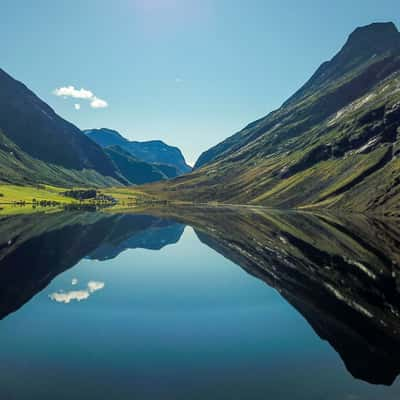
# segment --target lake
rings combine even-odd
[[[400,395],[400,293],[400,221],[383,220],[361,216],[301,213],[241,208],[187,208],[178,209],[152,209],[139,214],[118,214],[78,211],[0,217],[0,344],[1,348],[0,391],[3,399],[181,399],[398,400]]]

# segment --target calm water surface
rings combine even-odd
[[[396,291],[390,286],[397,258],[395,246],[375,224],[377,243],[368,241],[372,228],[363,236],[360,232],[360,224],[370,228],[370,221],[356,222],[357,240],[346,222],[341,225],[314,217],[280,216],[265,220],[266,216],[226,214],[219,219],[207,213],[183,218],[132,215],[120,216],[105,216],[92,213],[4,218],[1,222],[0,271],[2,277],[0,287],[0,344],[1,348],[0,389],[2,399],[237,399],[399,400],[400,386],[396,378],[400,368],[399,348],[394,327],[400,326],[400,318],[389,302],[397,302]],[[298,274],[297,269],[307,271],[316,287],[309,292],[296,286],[306,278]],[[381,300],[379,281],[393,294]],[[337,277],[338,288],[347,287],[338,295],[332,288]],[[294,271],[292,275],[279,276],[284,267]],[[357,330],[366,330],[365,324],[370,324],[371,337]],[[375,340],[383,343],[383,348],[375,349]],[[354,274],[347,271],[354,266]]]

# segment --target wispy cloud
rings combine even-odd
[[[49,296],[50,299],[58,303],[68,304],[74,301],[79,301],[87,300],[93,293],[102,289],[105,287],[105,283],[100,281],[88,281],[87,288],[80,290],[66,291],[60,291],[52,293]],[[75,285],[79,282],[75,277],[70,284]]]
[[[98,97],[90,90],[84,89],[85,88],[77,89],[71,85],[57,88],[53,91],[54,95],[65,98],[70,98],[86,100],[90,101],[90,106],[95,109],[105,108],[108,107],[108,102]],[[74,104],[74,109],[79,110],[80,108],[80,104]]]

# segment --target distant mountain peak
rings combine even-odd
[[[162,164],[165,166],[173,166],[180,175],[191,171],[191,167],[187,165],[183,155],[179,148],[167,144],[161,140],[152,140],[140,142],[138,141],[131,141],[122,136],[120,133],[114,130],[105,128],[93,129],[84,131],[85,134],[92,140],[104,148],[117,145],[138,159],[153,164]]]

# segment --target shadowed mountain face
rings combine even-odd
[[[193,226],[200,240],[274,288],[302,314],[321,338],[328,341],[340,355],[350,373],[355,377],[374,384],[391,385],[400,372],[400,255],[400,221],[393,222],[368,219],[363,217],[339,218],[329,215],[228,210],[224,211],[210,208],[205,211],[193,209],[180,212],[180,220]]]
[[[257,209],[187,208],[146,210],[147,215],[132,214],[122,215],[70,212],[45,215],[2,217],[0,221],[0,319],[14,312],[47,286],[57,275],[70,268],[85,257],[98,260],[112,259],[128,248],[159,249],[166,245],[179,241],[185,224],[192,225],[201,241],[275,289],[300,312],[320,337],[328,342],[340,355],[350,373],[355,377],[374,384],[391,385],[400,372],[400,228],[400,221],[371,219],[360,216],[335,216],[330,214],[288,213]]]
[[[131,184],[140,184],[154,182],[166,179],[168,178],[157,166],[138,159],[133,156],[128,152],[119,146],[111,146],[104,148],[104,150],[117,166],[126,179],[128,179]],[[173,176],[177,176],[176,172]]]
[[[118,146],[126,151],[139,160],[152,164],[155,168],[159,166],[161,171],[169,177],[175,177],[191,171],[191,167],[187,164],[181,151],[176,147],[170,146],[159,140],[146,141],[142,142],[134,141],[130,141],[125,138],[118,132],[110,129],[103,128],[101,129],[94,129],[83,131],[89,138],[104,148],[112,146]],[[170,169],[172,168],[176,171],[174,172]]]
[[[104,176],[121,179],[115,166],[99,146],[87,138],[77,127],[58,116],[52,109],[25,86],[0,69],[0,130],[20,149],[28,155],[38,160],[71,170],[94,170]]]
[[[113,258],[125,250],[132,248],[160,249],[166,245],[176,243],[179,239],[183,231],[183,225],[157,217],[142,215],[116,215],[112,216],[99,213],[64,212],[55,214],[45,215],[40,214],[9,217],[1,217],[0,223],[0,319],[17,310],[33,297],[37,293],[45,288],[56,276],[75,265],[83,258],[87,256],[93,259],[104,260]]]

